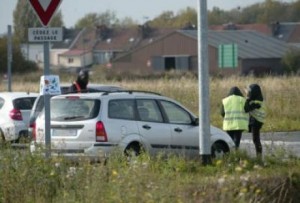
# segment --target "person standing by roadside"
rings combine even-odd
[[[74,93],[79,92],[77,93],[82,92],[83,92],[87,90],[87,86],[89,81],[89,72],[86,70],[80,70],[80,72],[78,74],[76,81],[73,82],[70,88],[70,92],[76,92]]]
[[[249,123],[249,130],[252,134],[253,142],[255,146],[257,158],[262,158],[262,147],[260,139],[260,130],[262,127],[264,123],[266,115],[264,101],[261,89],[259,85],[257,84],[252,84],[250,85],[249,85],[246,91],[247,91],[247,98],[246,102],[245,109],[250,114]]]
[[[223,130],[225,130],[229,135],[231,137],[235,144],[236,149],[238,149],[240,144],[240,141],[242,136],[242,132],[248,130],[249,119],[249,115],[245,111],[245,107],[246,99],[243,95],[239,88],[235,86],[231,88],[227,97],[222,100],[222,103],[221,114],[223,118]]]

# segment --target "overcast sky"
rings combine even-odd
[[[67,28],[68,27],[73,27],[77,20],[84,16],[88,13],[94,12],[99,13],[109,10],[115,12],[118,18],[130,17],[135,20],[141,23],[147,18],[151,20],[152,19],[160,14],[164,11],[171,11],[176,12],[189,6],[190,7],[197,8],[197,4],[199,0],[148,0],[150,1],[142,0],[73,0],[63,0],[59,8],[62,12],[63,16],[63,20]],[[7,31],[7,25],[13,25],[13,11],[16,6],[17,0],[0,0],[0,33],[3,33]],[[248,6],[258,2],[264,2],[264,0],[207,0],[207,6],[209,10],[214,7],[218,7],[225,10],[229,10],[233,8],[242,7]],[[293,0],[280,0],[283,2],[293,2]]]

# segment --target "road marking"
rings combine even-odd
[[[278,146],[282,145],[287,146],[300,145],[300,142],[294,142],[278,141],[273,141],[265,140],[261,140],[261,143],[267,145],[278,145]],[[241,140],[241,143],[246,144],[251,144],[249,143],[253,144],[253,141],[251,140]]]

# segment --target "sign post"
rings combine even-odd
[[[8,92],[11,92],[12,90],[11,83],[12,85],[12,78],[11,74],[12,68],[12,32],[11,25],[8,25],[8,44],[7,63],[8,70],[7,71],[7,84]]]
[[[42,28],[30,28],[28,31],[29,41],[35,41],[33,42],[39,41],[44,43],[44,77],[47,78],[50,72],[50,44],[49,46],[50,41],[55,41],[62,40],[62,32],[58,30],[53,30],[53,28],[47,28],[48,24],[50,21],[53,15],[59,6],[62,0],[28,0],[39,18],[40,21],[44,27]],[[43,91],[44,96],[45,116],[45,134],[46,156],[48,159],[51,155],[51,143],[50,126],[51,122],[50,109],[50,94]]]

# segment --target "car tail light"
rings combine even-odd
[[[23,120],[21,111],[18,109],[14,109],[10,111],[9,115],[11,119],[16,120]]]
[[[104,125],[101,121],[98,121],[96,124],[96,141],[99,142],[107,142],[107,136]]]
[[[31,133],[33,134],[31,134],[33,141],[36,141],[36,123],[34,122],[35,123],[31,123],[29,127],[32,128],[32,132]]]

